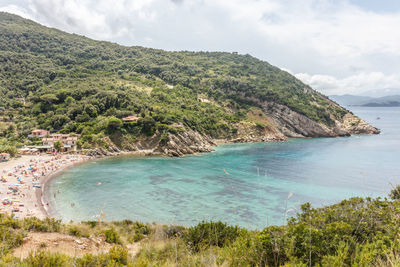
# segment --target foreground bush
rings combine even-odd
[[[187,233],[185,234],[184,238],[188,245],[195,251],[199,251],[203,249],[207,248],[211,246],[215,246],[222,247],[229,244],[235,240],[239,235],[241,230],[237,226],[233,227],[221,222],[203,222],[195,226],[189,228]]]
[[[109,243],[121,244],[121,241],[119,236],[117,232],[112,228],[105,231],[105,241]]]
[[[61,220],[57,220],[53,218],[46,218],[43,220],[41,220],[35,217],[31,217],[33,218],[24,218],[22,222],[22,227],[26,230],[30,231],[45,232],[58,232],[61,230],[62,226]]]
[[[72,266],[72,259],[64,255],[56,253],[52,254],[44,251],[40,251],[35,253],[31,253],[22,263],[19,263],[22,265],[34,267],[57,267]]]
[[[353,198],[327,207],[315,209],[308,203],[301,206],[301,211],[296,218],[290,218],[286,226],[271,226],[259,231],[250,231],[218,222],[203,222],[188,228],[177,226],[159,226],[144,224],[127,220],[119,222],[87,222],[80,224],[64,225],[54,220],[41,220],[34,218],[18,220],[0,215],[0,266],[169,266],[400,266],[400,200],[391,201],[386,199]],[[109,252],[96,255],[88,254],[80,258],[51,253],[45,250],[50,248],[43,243],[42,251],[34,253],[22,261],[11,256],[12,249],[21,245],[28,232],[47,232],[56,231],[75,236],[104,236],[106,242],[115,244]],[[131,244],[140,239],[140,249],[135,257],[130,256],[128,249]]]
[[[400,228],[400,204],[396,201],[392,202],[386,200],[366,198],[353,198],[325,208],[313,209],[310,204],[302,205],[300,214],[295,218],[290,218],[286,227],[271,226],[260,232],[258,236],[262,248],[261,252],[264,256],[262,262],[271,266],[279,266],[289,261],[293,261],[312,265],[330,262],[334,259],[339,260],[345,265],[352,265],[368,261],[367,266],[376,264],[377,261],[386,259],[388,254],[398,250]]]
[[[87,254],[83,257],[76,260],[76,266],[123,266],[128,264],[128,253],[127,249],[121,246],[117,245],[116,245],[111,248],[109,252],[105,254],[101,254],[97,255]]]

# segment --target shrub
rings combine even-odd
[[[215,246],[222,247],[234,241],[239,235],[241,229],[236,226],[234,227],[221,222],[202,222],[195,226],[189,228],[187,232],[184,236],[186,243],[195,251],[199,251],[206,248],[211,246]]]
[[[111,260],[115,261],[114,262],[126,265],[128,260],[128,251],[127,249],[123,247],[118,245],[114,245],[110,250],[108,254]]]
[[[120,222],[113,222],[113,224],[117,226],[121,226],[123,231],[127,233],[129,242],[137,242],[141,240],[147,235],[150,233],[150,228],[148,225],[138,222],[134,222],[130,220],[124,220]],[[133,236],[131,235],[133,232]]]
[[[105,234],[105,241],[109,243],[121,244],[121,241],[119,236],[117,232],[112,228],[107,230],[106,230],[104,234]]]
[[[161,136],[160,141],[160,145],[165,145],[167,144],[169,140],[169,137],[168,133],[162,133]]]
[[[243,232],[232,244],[222,250],[221,257],[224,261],[224,265],[229,266],[264,266],[263,262],[265,262],[264,258],[264,254],[262,250],[260,245],[260,241],[257,236],[257,232]]]
[[[77,226],[73,225],[69,227],[68,232],[71,235],[79,237],[82,236],[82,232],[81,231]]]
[[[72,264],[71,259],[64,255],[56,253],[52,253],[45,251],[39,251],[35,253],[30,253],[28,257],[22,262],[25,264],[20,264],[24,266],[39,267],[57,267],[72,266]]]
[[[4,227],[0,227],[0,235],[1,239],[0,248],[0,256],[6,255],[10,250],[19,246],[23,243],[24,233],[20,230],[15,230],[11,228]]]
[[[33,218],[24,218],[23,223],[22,222],[23,226],[24,229],[29,231],[46,232],[58,232],[61,230],[61,226],[62,226],[61,220],[57,220],[53,218],[46,218],[43,220],[41,220],[35,217],[31,217]]]
[[[210,264],[205,264],[201,265],[197,264],[187,264],[187,259],[192,257],[194,258],[198,258],[198,255],[191,253],[185,242],[181,239],[174,240],[165,240],[157,245],[153,245],[153,243],[149,243],[148,245],[144,245],[137,255],[135,257],[134,263],[138,265],[134,266],[214,266]]]
[[[257,128],[260,129],[264,129],[265,128],[265,124],[258,122],[255,123]]]
[[[400,185],[398,185],[392,189],[390,194],[390,198],[394,200],[400,200]]]
[[[133,225],[134,228],[136,232],[137,232],[143,235],[148,235],[150,233],[150,229],[148,225],[138,222],[135,222]]]
[[[109,251],[108,253],[95,255],[90,254],[86,254],[81,258],[76,259],[76,265],[74,266],[80,266],[84,267],[91,266],[124,266],[128,264],[128,251],[127,249],[123,247],[118,245],[114,245]]]
[[[177,226],[171,225],[173,226],[164,226],[163,229],[164,232],[168,238],[179,237],[183,236],[185,228],[182,226]]]
[[[18,229],[21,228],[21,221],[5,215],[4,214],[0,214],[0,223],[2,227],[10,227],[14,229]]]
[[[258,242],[260,243],[259,254],[261,258],[262,265],[275,266],[281,266],[286,262],[288,258],[286,254],[285,247],[285,231],[283,227],[274,226],[270,226],[265,229],[258,234]]]
[[[83,223],[88,225],[92,228],[96,227],[98,223],[97,221],[85,221],[87,222],[83,222]]]

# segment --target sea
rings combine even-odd
[[[300,211],[300,206],[308,201],[314,207],[324,207],[352,197],[387,197],[392,187],[400,183],[400,108],[349,107],[352,112],[381,130],[380,135],[356,135],[349,137],[331,138],[291,139],[285,142],[231,144],[216,146],[214,152],[175,158],[155,156],[148,157],[128,156],[95,160],[67,170],[49,182],[45,189],[45,199],[49,202],[51,215],[66,222],[74,221],[101,220],[113,221],[127,219],[148,223],[171,224],[190,226],[203,221],[219,221],[252,229],[262,229],[267,226],[285,224],[288,218],[296,216]]]

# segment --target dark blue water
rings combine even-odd
[[[46,190],[52,209],[56,216],[66,221],[95,220],[102,211],[108,220],[119,220],[128,218],[134,220],[171,224],[191,225],[203,220],[221,220],[231,224],[260,229],[270,224],[282,224],[286,216],[294,216],[302,203],[310,202],[317,207],[333,203],[354,196],[387,196],[393,184],[400,183],[400,108],[352,108],[354,113],[382,130],[381,135],[363,135],[339,138],[293,139],[286,142],[225,145],[216,148],[216,152],[180,158],[148,157],[147,158],[127,157],[99,160],[69,170],[50,182]],[[59,191],[55,199],[52,194]]]

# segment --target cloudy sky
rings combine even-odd
[[[236,51],[243,54],[248,53],[290,72],[316,89],[326,94],[368,94],[383,95],[393,93],[400,93],[400,0],[394,0],[0,0],[0,10],[20,15],[45,25],[80,34],[99,40],[107,40],[125,45],[136,45],[173,50]]]

